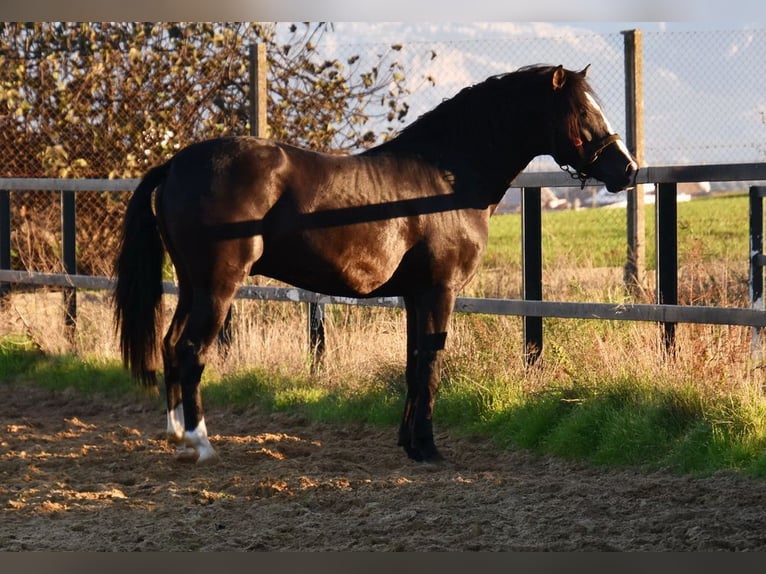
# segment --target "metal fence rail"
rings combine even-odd
[[[564,318],[568,319],[615,320],[662,323],[666,322],[747,326],[761,328],[766,327],[766,314],[762,309],[658,304],[622,304],[565,302],[534,300],[457,297],[455,311],[463,313]],[[294,287],[254,286],[241,286],[235,297],[241,299],[302,303],[309,303],[394,308],[404,308],[402,297],[355,298],[326,295]],[[18,284],[94,290],[112,290],[116,281],[110,277],[38,273],[25,271],[0,270],[0,281]],[[177,284],[165,280],[162,291],[167,294],[177,294]]]
[[[542,318],[546,317],[640,321],[656,322],[662,325],[666,345],[672,349],[676,323],[700,323],[750,326],[754,328],[753,338],[766,326],[766,313],[755,303],[749,308],[678,305],[677,280],[678,269],[676,235],[677,217],[675,196],[677,183],[700,181],[766,181],[766,163],[690,166],[648,167],[639,172],[637,183],[657,183],[656,221],[657,229],[657,304],[572,303],[543,300],[542,270],[540,190],[542,186],[554,187],[571,186],[571,178],[563,172],[521,173],[511,185],[522,188],[523,250],[523,299],[458,298],[456,312],[522,316],[525,322],[525,350],[528,362],[534,362],[541,353],[543,342]],[[78,275],[76,269],[74,236],[75,196],[77,192],[118,191],[132,190],[139,181],[135,179],[113,180],[28,179],[0,178],[0,198],[7,198],[9,192],[36,189],[62,193],[62,218],[64,255],[66,274],[44,273],[10,270],[10,218],[7,213],[9,201],[0,201],[0,275],[0,293],[11,284],[44,285],[62,288],[65,294],[67,323],[74,327],[76,320],[76,289],[112,289],[114,282],[108,277]],[[398,297],[361,299],[329,296],[295,288],[242,286],[237,294],[239,298],[293,302],[315,305],[335,304],[392,307],[402,307],[402,302]],[[309,321],[311,348],[323,345],[321,314]],[[762,277],[751,267],[751,293],[763,293]],[[163,286],[167,293],[175,293],[175,285],[167,281]],[[761,233],[751,217],[751,235]],[[757,254],[750,258],[759,264],[765,259]]]
[[[766,181],[766,163],[729,163],[731,164],[699,165],[648,166],[640,167],[635,183],[642,184],[729,181]],[[13,191],[35,190],[40,191],[73,191],[84,192],[93,191],[97,192],[110,191],[117,192],[132,191],[140,183],[140,178],[114,179],[85,178],[81,179],[61,178],[8,178],[0,177],[0,190]],[[545,172],[525,171],[518,175],[511,184],[511,188],[540,187],[572,187],[573,177],[562,171]]]

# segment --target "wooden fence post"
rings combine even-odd
[[[644,165],[643,77],[642,40],[641,30],[622,31],[624,38],[625,110],[626,126],[625,143],[640,167]],[[634,190],[627,192],[627,257],[624,269],[624,281],[627,291],[636,295],[642,293],[645,283],[645,232],[644,185],[638,184]]]
[[[268,138],[267,109],[267,83],[266,78],[267,70],[266,45],[262,43],[251,43],[249,49],[249,136]],[[232,342],[232,307],[230,307],[218,337],[218,343],[224,352],[229,348]]]
[[[269,134],[267,118],[267,105],[268,101],[267,88],[267,71],[268,67],[266,47],[265,43],[252,43],[249,48],[250,99],[250,127],[249,134],[256,137],[267,138]]]

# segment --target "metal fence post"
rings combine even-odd
[[[763,279],[763,267],[766,263],[766,258],[763,253],[763,199],[766,195],[766,187],[758,186],[751,186],[749,190],[749,224],[750,246],[750,262],[749,283],[751,308],[755,309],[764,310],[763,290],[764,286]],[[752,327],[751,352],[754,358],[760,358],[761,354],[760,345],[763,327]]]
[[[309,342],[311,357],[311,373],[315,375],[321,364],[322,358],[325,348],[325,337],[324,324],[325,306],[321,303],[310,303],[308,305],[308,322]]]
[[[677,183],[658,183],[656,194],[656,247],[657,269],[657,303],[661,305],[678,305],[678,281],[677,206]],[[676,323],[670,322],[662,323],[665,349],[669,354],[673,353],[675,345],[675,331]]]
[[[10,210],[10,192],[7,190],[0,190],[0,269],[7,270],[11,270],[11,251]],[[0,282],[0,305],[4,302],[7,294],[10,290],[10,284]]]
[[[542,222],[541,187],[524,187],[521,194],[522,228],[522,272],[523,276],[522,295],[524,300],[542,300]],[[543,321],[541,316],[524,316],[524,326],[525,356],[527,365],[534,365],[542,353],[543,341]]]
[[[76,252],[76,200],[74,191],[61,191],[62,254],[65,272],[69,275],[77,275]],[[64,287],[65,324],[70,341],[74,341],[74,334],[76,326],[77,310],[76,287]]]
[[[325,348],[325,331],[324,327],[325,307],[324,303],[312,302],[307,302],[308,320],[308,335],[310,351],[311,367],[311,373],[315,374],[321,364]]]
[[[628,30],[622,32],[624,39],[625,109],[626,125],[625,142],[640,167],[644,164],[643,80],[642,37],[641,30]],[[642,184],[638,184],[635,189],[627,193],[627,256],[624,268],[624,281],[627,291],[639,295],[645,286],[645,225],[644,188]]]

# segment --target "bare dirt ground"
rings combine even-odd
[[[267,415],[256,410],[235,414],[221,409],[208,412],[207,423],[223,461],[216,467],[195,467],[174,462],[161,434],[166,421],[159,401],[110,401],[71,393],[49,392],[30,386],[0,384],[0,550],[152,551],[157,550],[379,550],[383,551],[466,550],[766,550],[766,483],[726,474],[698,480],[629,470],[609,471],[513,451],[499,451],[483,441],[436,436],[448,461],[436,466],[410,462],[395,444],[396,430],[319,425],[292,414]]]

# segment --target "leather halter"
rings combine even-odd
[[[596,162],[602,152],[608,147],[618,141],[621,137],[616,133],[612,133],[596,141],[584,142],[578,138],[573,142],[578,152],[579,158],[578,164],[573,167],[574,171],[567,165],[560,165],[559,167],[570,175],[574,179],[580,179],[582,190],[589,176],[583,171],[586,167]]]

